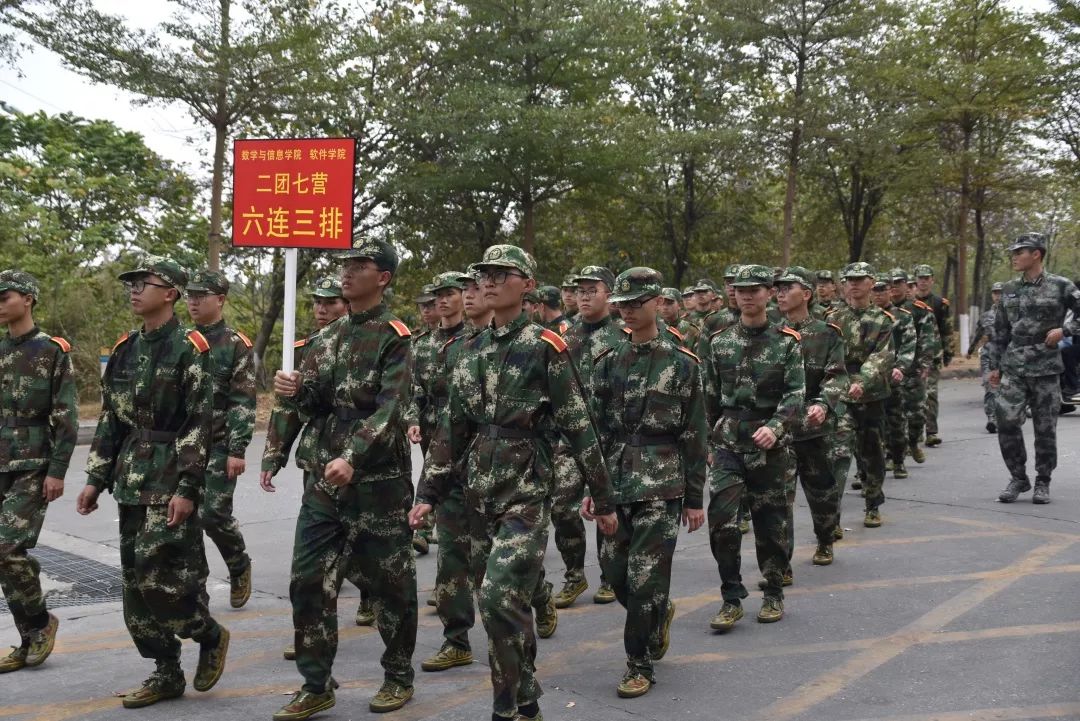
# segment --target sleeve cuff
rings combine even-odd
[[[50,463],[47,470],[47,476],[57,478],[64,481],[68,467],[67,463],[54,462]]]
[[[191,501],[196,502],[199,500],[199,493],[198,489],[186,484],[180,484],[178,487],[174,495],[176,495]]]

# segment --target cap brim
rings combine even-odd
[[[659,297],[658,295],[650,293],[646,291],[640,292],[632,292],[616,294],[612,295],[608,298],[608,302],[617,303],[638,300],[642,298],[648,298]]]
[[[311,291],[310,296],[314,297],[327,298],[342,298],[340,292],[334,293],[322,289]]]
[[[211,294],[224,294],[219,291],[210,288],[205,286],[197,285],[193,285],[189,283],[186,287],[186,291],[189,293],[193,292]]]
[[[523,274],[526,278],[530,278],[534,277],[515,263],[509,262],[501,262],[497,260],[489,260],[481,263],[478,263],[474,266],[479,272],[486,268],[492,267],[515,270]]]
[[[732,283],[732,286],[737,288],[744,287],[754,287],[758,286],[765,287],[771,287],[775,283],[771,281],[769,282],[762,281],[748,282],[744,281],[742,282],[736,282]]]
[[[122,281],[132,280],[140,275],[155,274],[151,270],[144,268],[140,268],[132,270],[126,271],[118,275],[118,279]]]
[[[789,283],[793,283],[801,285],[808,289],[813,289],[811,282],[797,276],[789,275],[785,275],[774,280],[774,284]]]

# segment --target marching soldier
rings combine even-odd
[[[187,286],[187,305],[198,330],[209,341],[213,376],[213,425],[209,461],[206,469],[204,495],[197,512],[204,530],[220,551],[230,574],[230,605],[234,608],[242,608],[251,596],[251,563],[238,522],[233,515],[233,499],[237,478],[246,470],[245,452],[254,431],[255,413],[255,371],[251,341],[243,334],[227,326],[223,318],[223,308],[229,289],[229,282],[222,272],[204,270],[195,274]]]
[[[925,463],[925,453],[919,445],[925,424],[926,384],[934,360],[941,352],[936,320],[931,307],[919,300],[909,297],[908,274],[901,268],[894,268],[890,273],[891,288],[890,295],[894,305],[911,313],[917,335],[916,350],[916,363],[917,371],[905,377],[902,383],[902,396],[906,426],[908,450],[917,463]]]
[[[941,355],[930,368],[927,381],[926,424],[926,446],[933,447],[940,445],[941,441],[938,431],[938,387],[941,368],[949,365],[953,356],[952,344],[953,324],[949,300],[933,293],[934,271],[928,264],[916,265],[914,272],[916,287],[916,298],[931,307],[936,321],[941,349]]]
[[[416,304],[421,323],[415,332],[418,336],[421,332],[431,331],[437,328],[439,323],[439,319],[436,311],[435,302],[436,299],[431,285],[428,284],[423,286],[421,292],[414,300]]]
[[[716,287],[712,280],[706,278],[698,280],[693,287],[697,309],[690,314],[690,318],[691,322],[696,323],[704,329],[704,321],[713,311],[713,301],[718,295]]]
[[[577,285],[573,282],[577,272],[572,272],[564,277],[560,289],[560,293],[565,316],[568,322],[572,325],[576,320],[578,309],[576,291]]]
[[[726,307],[710,314],[703,319],[700,324],[701,329],[696,347],[698,356],[703,358],[708,355],[712,336],[738,322],[740,315],[735,298],[735,289],[732,284],[740,265],[735,264],[727,266],[724,272]]]
[[[975,350],[979,348],[980,370],[980,376],[984,391],[984,411],[987,418],[986,428],[987,432],[992,434],[997,432],[995,402],[996,392],[989,382],[989,343],[992,338],[998,306],[1001,300],[1003,289],[1003,284],[998,282],[993,284],[991,293],[992,299],[992,305],[980,316],[975,334],[971,340],[965,357],[970,358]],[[981,341],[986,342],[980,346]]]
[[[562,337],[529,321],[521,309],[522,297],[535,286],[536,263],[524,250],[510,244],[489,247],[476,267],[484,294],[494,314],[493,326],[471,341],[451,379],[449,412],[440,422],[409,519],[414,527],[447,498],[459,468],[467,468],[465,494],[472,533],[472,561],[480,611],[488,637],[495,720],[522,717],[529,720],[541,718],[538,701],[541,691],[534,675],[536,647],[530,603],[543,578],[543,559],[547,543],[552,483],[552,439],[560,432],[570,445],[591,492],[592,506],[586,508],[607,535],[617,528],[610,484],[576,371]]]
[[[21,641],[8,656],[0,659],[0,674],[41,665],[53,651],[59,620],[47,611],[40,581],[40,564],[26,552],[36,546],[48,505],[62,496],[68,465],[78,437],[78,405],[69,343],[64,339],[41,332],[32,315],[39,296],[38,282],[31,274],[15,270],[0,271],[0,324],[7,328],[0,340],[0,584]]]
[[[816,276],[816,301],[814,304],[814,310],[818,318],[822,319],[838,305],[838,292],[833,272],[826,269],[817,271]]]
[[[692,286],[688,286],[683,289],[681,293],[684,309],[682,316],[683,319],[690,321],[692,313],[697,310],[697,305],[695,293]]]
[[[102,377],[103,406],[87,463],[87,483],[77,500],[77,511],[84,516],[96,510],[101,490],[109,490],[118,504],[124,616],[127,627],[142,657],[155,660],[156,669],[141,687],[122,696],[124,708],[138,708],[183,695],[186,684],[180,664],[181,645],[176,636],[193,639],[201,645],[193,687],[206,692],[217,683],[224,669],[230,634],[210,616],[203,580],[207,574],[202,532],[195,510],[203,491],[213,424],[213,389],[211,344],[198,330],[186,331],[175,316],[173,307],[184,291],[189,276],[174,260],[150,255],[140,267],[118,276],[127,285],[134,314],[142,318],[142,328],[123,335],[114,347]]]
[[[894,363],[888,377],[889,395],[885,400],[886,427],[885,445],[888,463],[896,479],[908,478],[909,474],[904,464],[907,448],[907,426],[903,403],[903,381],[921,372],[922,368],[917,365],[917,344],[918,338],[913,315],[907,310],[894,304],[891,295],[891,283],[889,274],[878,274],[872,291],[874,304],[888,316],[893,324]]]
[[[539,309],[542,326],[564,336],[571,325],[563,313],[561,305],[561,291],[553,286],[541,286],[537,291],[540,300]]]
[[[677,288],[664,287],[661,292],[658,302],[659,315],[662,321],[670,328],[677,330],[682,337],[680,344],[689,349],[697,346],[700,329],[682,316],[681,297]]]
[[[614,300],[630,333],[629,339],[603,351],[594,363],[591,402],[614,491],[619,526],[614,536],[603,539],[601,557],[606,575],[626,613],[624,640],[628,670],[617,687],[618,696],[628,698],[645,695],[655,681],[653,664],[666,654],[675,607],[669,596],[672,564],[681,519],[692,533],[704,524],[703,496],[707,430],[697,356],[660,335],[656,318],[662,278],[656,270],[638,267],[624,272],[616,279]]]

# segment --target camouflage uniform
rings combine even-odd
[[[889,308],[882,309],[893,323],[893,336],[894,358],[892,368],[900,370],[905,379],[921,373],[923,367],[917,364],[918,336],[915,326],[915,319],[911,312],[890,302]],[[888,456],[896,469],[903,465],[908,446],[906,417],[904,411],[902,382],[893,382],[890,371],[888,375],[889,394],[885,401],[886,424],[885,447]],[[888,276],[879,276],[879,281],[887,293],[890,282]]]
[[[884,461],[883,442],[884,402],[890,393],[888,375],[893,365],[892,320],[871,302],[864,308],[842,305],[828,316],[828,321],[840,328],[845,341],[845,360],[851,383],[861,383],[865,392],[859,399],[846,398],[845,403],[854,432],[855,453],[864,471],[865,505],[867,512],[875,512],[883,502]],[[873,277],[874,273],[869,263],[852,263],[845,272],[845,278]],[[842,485],[846,478],[839,478]]]
[[[153,331],[135,330],[122,336],[114,346],[101,381],[103,406],[87,462],[87,484],[99,490],[109,490],[118,504],[124,615],[127,627],[142,657],[155,660],[162,675],[175,681],[180,674],[180,643],[176,637],[191,638],[204,646],[216,645],[224,629],[209,614],[203,580],[208,573],[200,524],[195,514],[173,528],[167,527],[168,505],[174,495],[198,503],[202,494],[212,432],[213,410],[212,359],[209,342],[197,331],[186,331],[175,317]],[[120,280],[136,279],[146,273],[157,275],[182,292],[187,273],[171,260],[150,257],[140,269],[121,274]]]
[[[941,367],[949,365],[953,356],[952,345],[953,323],[949,300],[931,293],[918,299],[931,308],[937,327],[941,351],[941,355],[932,365],[926,382],[927,394],[925,409],[925,429],[927,437],[938,435],[938,389]],[[933,276],[933,269],[928,265],[920,265],[915,268],[915,277]]]
[[[285,403],[311,419],[304,429],[297,451],[297,462],[305,471],[305,486],[295,534],[290,589],[293,614],[297,668],[304,678],[303,690],[316,695],[325,693],[337,648],[337,598],[343,576],[352,563],[374,602],[378,629],[386,647],[381,659],[386,682],[411,689],[417,621],[416,577],[407,514],[413,499],[408,450],[403,430],[403,415],[410,382],[410,330],[381,303],[372,308],[337,319],[324,328],[304,355],[299,392]],[[396,251],[382,241],[368,241],[359,248],[338,254],[338,258],[373,260],[381,270],[397,271]],[[340,458],[353,467],[353,479],[339,488],[323,478],[326,464]]]
[[[907,432],[907,443],[913,453],[922,453],[916,448],[923,435],[925,426],[927,385],[928,378],[924,378],[922,371],[927,371],[927,377],[941,352],[941,348],[936,319],[930,306],[918,300],[905,300],[897,306],[911,312],[917,334],[916,361],[919,371],[905,377],[902,383],[902,395]],[[908,281],[908,274],[901,268],[894,268],[890,273],[890,282]]]
[[[653,659],[662,644],[662,628],[669,611],[670,577],[683,502],[687,508],[702,509],[706,466],[706,439],[708,434],[697,357],[660,335],[637,345],[628,338],[599,355],[593,370],[591,405],[612,482],[619,526],[614,536],[602,540],[601,561],[618,600],[627,610],[623,636],[629,670],[653,681]],[[614,303],[658,295],[661,276],[649,268],[635,268],[621,274],[615,285]]]
[[[738,606],[748,594],[741,580],[741,538],[737,518],[742,497],[748,497],[754,527],[758,566],[765,580],[766,598],[782,599],[782,576],[788,565],[787,486],[795,465],[790,448],[790,432],[803,412],[805,393],[805,377],[797,332],[770,324],[749,329],[740,322],[711,336],[709,355],[703,359],[706,411],[712,429],[710,450],[714,460],[709,471],[711,494],[708,515],[711,548],[721,576],[723,601]],[[763,266],[741,265],[735,280],[735,285],[772,285],[773,270]],[[761,427],[768,427],[776,436],[777,444],[769,451],[757,447],[750,437]]]
[[[1066,278],[1044,272],[1033,281],[1023,277],[1005,283],[1000,307],[995,319],[994,334],[988,346],[990,370],[1001,372],[996,411],[999,444],[1002,456],[1012,478],[1009,487],[999,498],[1007,503],[1030,488],[1026,467],[1027,457],[1022,428],[1028,409],[1033,420],[1036,476],[1036,501],[1049,502],[1048,487],[1057,462],[1056,428],[1061,402],[1059,377],[1064,368],[1059,347],[1046,347],[1045,340],[1048,331],[1060,327],[1068,338],[1080,335],[1080,290]],[[1045,252],[1045,238],[1040,234],[1027,234],[1017,239],[1009,249],[1040,248]],[[1065,324],[1066,312],[1072,310],[1072,322]],[[1005,496],[1011,488],[1011,499]]]
[[[536,646],[530,602],[542,580],[552,492],[552,445],[559,433],[569,442],[601,515],[613,512],[611,487],[577,374],[560,336],[533,323],[523,314],[503,326],[487,329],[466,345],[461,361],[452,370],[449,411],[440,421],[417,493],[419,501],[437,506],[447,498],[461,467],[466,473],[465,495],[472,536],[472,571],[481,614],[488,636],[495,714],[508,717],[539,699],[542,690],[534,677]],[[488,248],[477,268],[515,269],[534,278],[535,262],[516,246],[499,245]]]
[[[995,324],[998,305],[994,304],[981,314],[975,334],[971,340],[967,353],[969,357],[979,345],[980,341],[986,340],[985,345],[979,348],[980,376],[984,391],[983,404],[988,423],[996,425],[996,409],[995,405],[996,391],[989,383],[989,344],[992,339]],[[1000,283],[995,283],[992,290],[1000,292],[1004,285]]]
[[[49,619],[39,579],[40,565],[27,551],[35,547],[48,505],[42,492],[46,476],[64,480],[76,442],[78,427],[78,405],[69,344],[62,338],[48,336],[35,325],[29,332],[14,338],[7,332],[0,339],[0,584],[24,649],[29,647],[31,634],[46,627]],[[6,270],[0,273],[0,292],[11,290],[38,298],[37,281],[27,273]]]
[[[205,484],[203,498],[198,510],[203,529],[219,549],[233,579],[240,577],[251,566],[239,525],[233,514],[233,501],[236,479],[230,479],[226,471],[227,457],[243,459],[254,430],[256,400],[255,393],[255,368],[251,341],[243,334],[229,327],[222,320],[211,325],[196,327],[210,343],[213,390],[213,418],[210,453],[205,475]],[[188,292],[226,294],[230,285],[221,272],[204,271],[194,275],[187,287]]]

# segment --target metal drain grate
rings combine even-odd
[[[46,546],[39,546],[29,552],[40,562],[43,587],[46,593],[46,605],[51,608],[87,605],[122,600],[121,569],[97,561]],[[6,601],[0,599],[0,612],[9,613]]]

